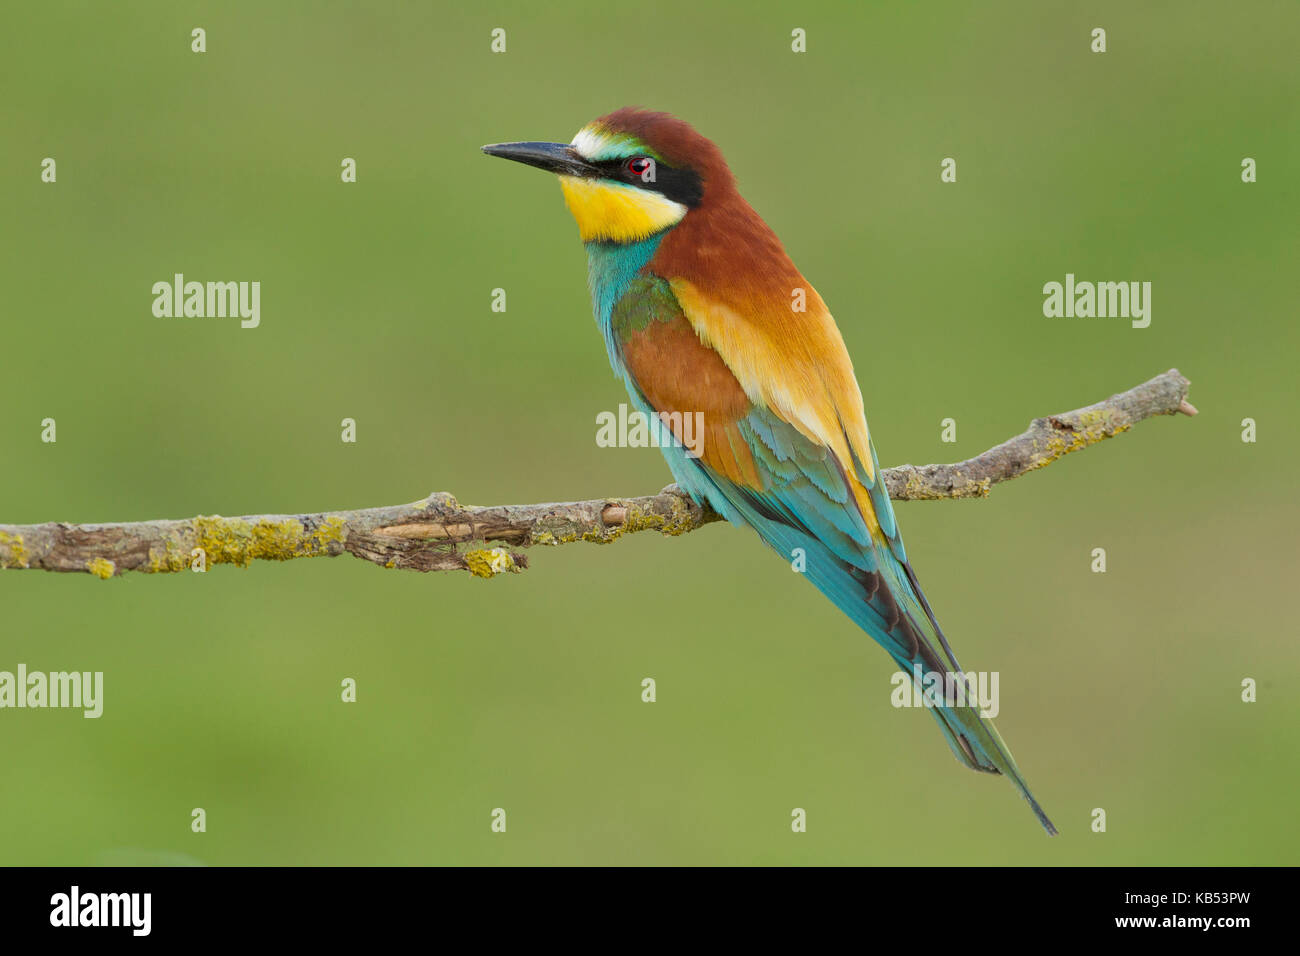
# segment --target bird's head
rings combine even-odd
[[[732,177],[717,147],[688,124],[668,114],[627,107],[603,116],[584,126],[569,144],[530,141],[482,146],[483,152],[557,173],[567,205],[578,224],[583,242],[635,243],[674,227],[711,197],[731,187]]]

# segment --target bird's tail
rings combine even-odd
[[[943,703],[929,708],[933,712],[957,760],[973,770],[1006,776],[1026,801],[1048,835],[1056,835],[1058,831],[1031,793],[1014,759],[991,719],[982,716],[978,708],[973,706]]]
[[[882,542],[856,556],[847,553],[847,546],[835,551],[807,528],[798,526],[792,517],[782,515],[760,499],[744,495],[729,484],[731,491],[715,504],[731,521],[751,525],[771,548],[784,557],[799,553],[806,556],[805,572],[808,580],[889,653],[906,674],[958,674],[963,673],[935,618],[906,557]],[[1058,832],[1030,792],[1010,752],[990,720],[966,704],[931,708],[958,761],[973,769],[1007,776],[1026,800],[1049,836]],[[836,541],[834,525],[827,524],[823,531],[829,540]],[[889,505],[887,496],[877,514]]]
[[[982,715],[976,688],[969,683],[978,676],[962,670],[939,625],[909,564],[882,547],[875,554],[878,573],[849,573],[862,587],[857,602],[836,600],[848,596],[835,589],[825,590],[869,634],[883,645],[904,671],[923,682],[937,678],[943,690],[927,709],[932,711],[956,759],[971,769],[1006,776],[1027,802],[1048,835],[1057,835],[1057,830],[1033,796],[1010,751],[990,719]]]

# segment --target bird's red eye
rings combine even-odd
[[[627,161],[626,166],[627,170],[633,174],[639,176],[643,175],[652,165],[652,160],[646,157],[633,157]]]

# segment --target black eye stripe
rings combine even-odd
[[[614,159],[597,161],[591,164],[599,170],[603,178],[636,185],[638,188],[657,192],[672,200],[691,207],[698,205],[702,198],[703,189],[700,177],[693,170],[672,167],[650,157],[630,156]],[[655,176],[653,181],[647,182],[642,179],[642,175],[627,168],[629,161],[639,158],[651,159],[654,163]]]

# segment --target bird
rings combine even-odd
[[[613,371],[625,384],[631,405],[663,432],[658,444],[680,489],[733,524],[748,527],[787,561],[802,561],[805,576],[916,681],[919,677],[962,673],[909,561],[866,420],[863,399],[844,340],[825,302],[792,262],[778,237],[745,200],[719,147],[674,114],[625,106],[585,124],[569,143],[529,141],[484,145],[483,153],[555,173],[586,250],[592,307]],[[1050,836],[1058,832],[1032,794],[994,723],[962,699],[947,695],[930,709],[958,761],[973,770],[1007,776]],[[689,420],[703,425],[695,441],[683,433]]]

